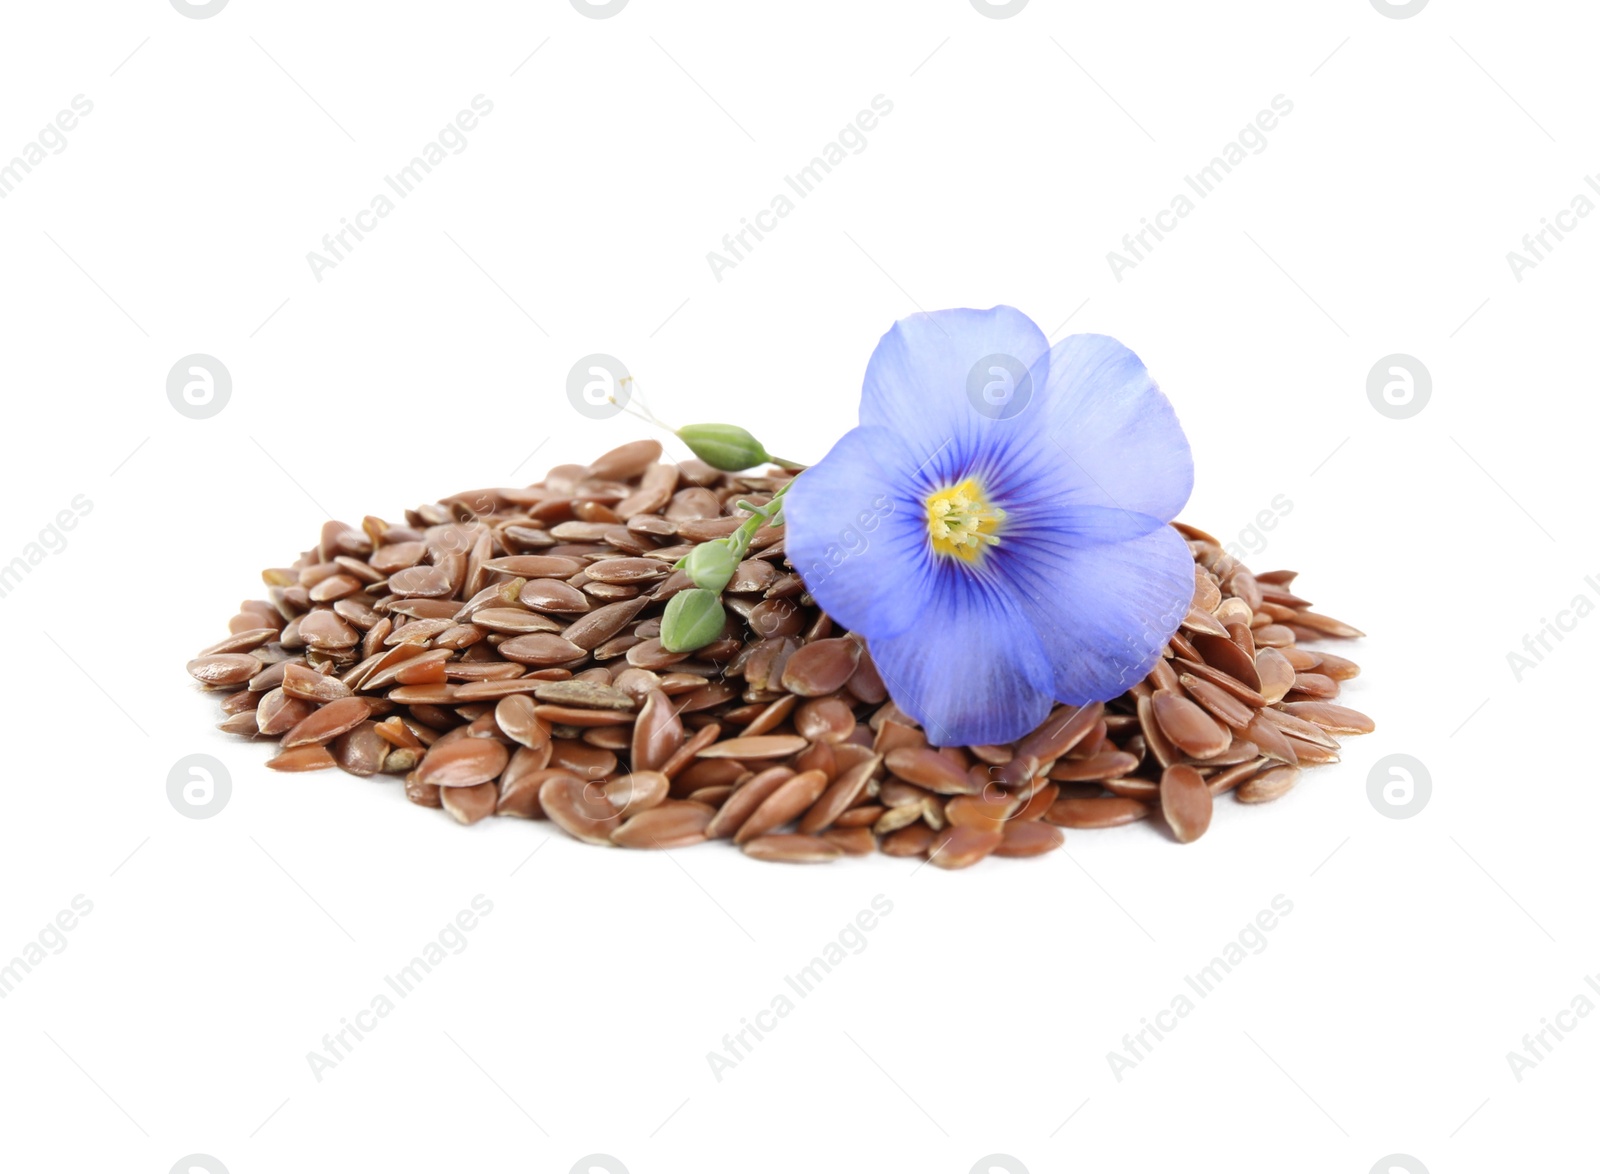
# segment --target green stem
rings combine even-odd
[[[754,506],[742,501],[738,503],[740,507],[750,511],[752,516],[748,519],[727,539],[730,549],[738,560],[743,560],[748,551],[756,531],[764,524],[783,525],[783,497],[793,483],[792,478],[763,506]]]

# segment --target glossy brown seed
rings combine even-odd
[[[285,750],[264,764],[270,769],[286,772],[298,772],[325,769],[337,765],[333,756],[325,746],[318,744],[312,744]]]
[[[840,846],[822,837],[799,834],[770,834],[756,837],[741,844],[745,854],[759,860],[788,863],[825,863],[838,859],[842,851]]]
[[[566,681],[554,681],[542,683],[537,686],[534,695],[540,703],[584,708],[630,710],[635,708],[635,699],[624,691],[598,681],[574,679]]]
[[[822,771],[809,769],[782,781],[760,804],[742,824],[734,835],[735,842],[741,844],[755,837],[777,829],[795,820],[818,800],[828,785],[828,778]]]
[[[801,647],[789,657],[782,674],[782,687],[801,696],[812,697],[830,694],[843,687],[855,672],[862,649],[856,641],[843,638],[815,640]]]
[[[799,832],[806,834],[816,834],[828,828],[866,793],[867,787],[881,760],[876,755],[871,757],[840,773],[805,814],[799,824]]]
[[[197,680],[211,687],[233,687],[245,684],[261,670],[261,663],[254,657],[240,653],[220,653],[200,657],[188,662],[185,669]]]
[[[1255,708],[1247,705],[1226,691],[1189,673],[1185,673],[1176,680],[1193,700],[1214,717],[1230,727],[1241,729],[1249,725],[1256,713]]]
[[[466,737],[448,743],[440,742],[430,748],[417,769],[419,781],[447,788],[477,785],[495,779],[508,763],[510,755],[506,747],[495,739]]]
[[[600,788],[603,795],[622,815],[629,816],[662,804],[668,797],[670,783],[667,777],[658,771],[643,770],[606,780]]]
[[[1121,797],[1089,798],[1070,797],[1058,799],[1043,817],[1050,823],[1069,828],[1102,828],[1118,826],[1147,818],[1152,810],[1148,804],[1136,799]]]
[[[671,800],[631,815],[611,833],[612,842],[624,847],[639,849],[669,849],[690,846],[707,840],[706,829],[715,813],[711,806],[691,801]]]
[[[811,700],[798,707],[794,714],[794,726],[798,735],[812,741],[823,741],[831,743],[843,743],[854,731],[856,723],[853,711],[849,705],[835,697],[825,697]]]
[[[1206,783],[1213,796],[1225,793],[1235,788],[1267,765],[1269,760],[1265,758],[1256,759],[1221,770],[1207,778]]]
[[[885,767],[897,777],[941,794],[970,794],[979,789],[965,770],[937,751],[927,747],[904,747],[888,751],[884,758]]]
[[[786,767],[773,767],[745,778],[722,805],[708,828],[709,838],[728,838],[733,836],[765,800],[796,773]]]
[[[583,657],[586,651],[553,633],[540,632],[516,637],[504,641],[498,647],[498,654],[508,660],[536,668],[548,667],[566,663]]]
[[[1104,714],[1104,703],[1096,702],[1080,707],[1062,707],[1054,713],[1037,729],[1024,738],[1018,747],[1017,755],[1030,755],[1042,762],[1058,758],[1068,752],[1093,730]]]
[[[995,856],[1015,858],[1044,855],[1061,847],[1064,841],[1064,835],[1060,828],[1042,822],[1020,822],[1013,820],[1004,826],[1001,844],[992,851]]]
[[[1296,673],[1291,693],[1301,700],[1330,701],[1339,695],[1339,684],[1330,677],[1319,673]]]
[[[978,863],[1000,847],[1004,838],[1001,830],[957,825],[950,825],[936,835],[928,848],[928,863],[945,870],[963,869]]]
[[[1298,768],[1290,766],[1278,766],[1255,775],[1242,783],[1234,793],[1238,801],[1245,803],[1264,803],[1279,798],[1293,787],[1300,773]]]
[[[533,701],[524,695],[515,695],[498,700],[494,712],[497,725],[506,736],[523,747],[536,748],[547,744],[550,739],[550,725],[536,715]]]
[[[793,735],[762,735],[754,737],[729,739],[700,750],[700,758],[735,758],[745,760],[754,760],[787,757],[804,749],[807,744],[806,739]]]
[[[1332,734],[1355,735],[1373,732],[1375,728],[1374,720],[1362,713],[1344,706],[1321,701],[1297,701],[1283,705],[1283,712],[1305,720]]]
[[[350,697],[328,703],[307,716],[285,733],[281,744],[286,749],[304,745],[328,743],[367,720],[370,712],[370,703],[364,698]]]
[[[441,788],[431,784],[423,783],[417,780],[414,771],[405,775],[404,790],[407,800],[419,806],[438,808],[442,807]],[[391,758],[399,754],[408,752],[395,751],[391,754]]]
[[[1154,716],[1162,731],[1175,747],[1194,758],[1203,759],[1213,757],[1221,753],[1231,745],[1232,737],[1225,726],[1215,720],[1189,698],[1173,693],[1161,692],[1155,694],[1151,699]]]
[[[404,597],[437,598],[450,594],[452,589],[450,577],[439,566],[419,565],[396,571],[388,580],[388,589],[392,594]]]
[[[496,813],[503,816],[533,819],[547,818],[539,801],[540,789],[545,781],[554,774],[569,773],[539,765],[549,760],[539,752],[525,748],[519,748],[500,778]]]
[[[1057,781],[1097,781],[1116,778],[1128,774],[1138,766],[1139,759],[1130,753],[1114,750],[1106,750],[1085,759],[1061,759],[1048,771],[1048,777]]]
[[[1259,749],[1263,755],[1290,765],[1298,764],[1298,757],[1288,737],[1279,726],[1259,711],[1241,736]]]
[[[1198,771],[1189,765],[1175,764],[1163,772],[1159,787],[1160,801],[1164,818],[1179,842],[1188,843],[1198,839],[1208,828],[1211,820],[1213,803],[1212,794]]]
[[[264,736],[276,737],[286,733],[315,711],[313,704],[303,699],[288,696],[282,688],[267,691],[253,712],[259,733]]]
[[[440,792],[441,806],[461,824],[469,825],[495,813],[498,800],[498,788],[494,782],[486,782],[472,786],[442,788]]]
[[[1296,670],[1283,652],[1275,648],[1260,648],[1255,655],[1254,662],[1260,683],[1260,693],[1268,703],[1278,703],[1293,686]]]
[[[887,855],[901,857],[921,856],[926,854],[937,834],[925,824],[918,822],[889,832],[880,840],[880,850]]]
[[[524,606],[535,611],[565,614],[587,612],[590,608],[589,599],[582,591],[565,582],[551,579],[530,579],[522,587],[518,597]]]
[[[963,795],[952,798],[944,806],[943,813],[948,823],[954,826],[971,827],[990,830],[1000,830],[1006,822],[1013,817],[1022,805],[1017,799],[996,789],[992,793],[981,795]]]
[[[868,827],[855,827],[845,828],[836,826],[820,833],[822,838],[836,847],[845,855],[856,856],[871,855],[877,847],[877,840]]]
[[[539,804],[548,818],[569,835],[586,843],[612,847],[611,833],[620,825],[620,816],[597,785],[592,785],[566,771],[549,771],[539,788]]]

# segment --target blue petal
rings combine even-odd
[[[1010,543],[1003,571],[1035,628],[1054,672],[1053,691],[1057,700],[1076,705],[1116,697],[1148,674],[1192,603],[1195,584],[1194,563],[1184,538],[1167,525],[1129,542],[1074,547],[1064,542],[1026,541]]]
[[[1041,417],[1035,422],[1058,463],[1059,476],[1033,496],[1036,501],[1057,510],[1073,507],[1094,507],[1126,514],[1121,528],[1125,537],[1134,537],[1174,518],[1187,501],[1193,486],[1193,463],[1189,445],[1170,402],[1156,385],[1138,356],[1113,338],[1096,335],[1075,335],[1058,342],[1050,353]],[[1071,485],[1064,493],[1059,486],[1063,479]]]
[[[895,636],[868,639],[875,666],[896,703],[923,726],[933,745],[977,745],[1009,742],[1025,735],[1044,721],[1052,706],[1052,673],[1033,626],[1006,583],[945,562],[937,570],[934,595],[926,599],[925,621]]]
[[[1035,409],[1048,376],[1049,346],[1047,338],[1025,314],[1002,305],[988,310],[958,309],[914,315],[897,323],[880,341],[869,362],[864,381],[859,423],[891,429],[903,438],[917,468],[920,488],[934,488],[971,476],[979,463],[1004,468],[1012,452],[1033,442]],[[985,403],[983,392],[996,356],[1006,357],[1018,375],[1011,390],[997,389],[996,396],[1015,396],[1010,407]]]
[[[923,498],[915,489],[916,462],[897,436],[884,428],[862,427],[848,432],[821,461],[798,477],[784,499],[786,554],[815,599],[836,622],[869,638],[901,633],[926,614],[930,603],[931,554]]]

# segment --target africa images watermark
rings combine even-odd
[[[870,109],[863,109],[796,174],[783,176],[784,185],[800,199],[808,197],[835,168],[844,162],[848,154],[860,155],[868,146],[867,134],[878,126],[880,116],[885,117],[894,111],[894,104],[881,93],[871,98]],[[742,220],[740,229],[722,237],[722,251],[710,250],[706,257],[712,276],[720,283],[726,270],[735,268],[740,261],[748,259],[756,244],[760,242],[797,208],[797,203],[781,190],[770,199],[769,206]]]
[[[798,1007],[789,990],[802,1000],[812,994],[828,975],[850,956],[863,953],[869,944],[866,934],[878,926],[880,918],[890,914],[894,907],[892,900],[883,894],[875,894],[868,908],[862,909],[801,969],[783,979],[786,988],[773,995],[767,1007],[756,1012],[752,1018],[741,1018],[741,1029],[723,1036],[722,1052],[708,1051],[706,1059],[712,1075],[719,1084],[724,1078],[724,1073],[750,1057],[756,1044],[777,1028]]]
[[[59,955],[65,951],[69,943],[66,935],[77,927],[81,918],[89,915],[94,909],[93,902],[83,894],[77,894],[71,900],[68,908],[63,908],[0,969],[0,1000],[10,996],[23,981],[51,955]]]
[[[50,555],[64,551],[69,543],[65,532],[75,529],[82,517],[93,511],[93,502],[81,493],[69,501],[70,509],[62,509],[38,533],[35,539],[26,543],[19,554],[0,566],[0,599],[10,596],[27,576]]]
[[[1574,632],[1579,622],[1586,618],[1596,610],[1595,598],[1600,598],[1600,577],[1590,575],[1585,577],[1584,584],[1595,597],[1581,590],[1574,596],[1567,607],[1557,611],[1554,620],[1541,616],[1539,628],[1534,633],[1525,634],[1522,644],[1522,651],[1512,650],[1505,655],[1516,683],[1521,683],[1526,673],[1539,666],[1567,634]]]
[[[1580,991],[1571,998],[1568,1007],[1555,1013],[1553,1017],[1541,1017],[1541,1030],[1525,1034],[1521,1041],[1523,1051],[1509,1050],[1506,1057],[1510,1070],[1517,1083],[1522,1083],[1526,1071],[1535,1068],[1541,1061],[1549,1059],[1556,1045],[1562,1041],[1596,1010],[1596,1002],[1587,993]],[[1585,974],[1582,980],[1596,996],[1600,998],[1600,975]]]
[[[405,165],[382,180],[389,190],[402,201],[412,195],[428,176],[452,155],[461,155],[469,145],[468,134],[478,127],[480,118],[493,113],[494,103],[481,93],[471,98],[470,109],[463,109]],[[310,250],[306,257],[312,275],[319,284],[325,272],[348,259],[356,246],[399,206],[388,193],[380,191],[371,198],[368,207],[341,219],[341,229],[322,237],[322,251]]]
[[[1548,260],[1556,245],[1565,239],[1566,234],[1576,230],[1581,220],[1586,218],[1596,209],[1596,204],[1589,194],[1580,191],[1570,199],[1568,208],[1559,210],[1551,217],[1541,217],[1541,229],[1521,237],[1522,252],[1515,249],[1508,251],[1506,258],[1511,274],[1518,283],[1522,282],[1526,271],[1537,267],[1543,260]],[[1585,175],[1582,180],[1596,196],[1600,196],[1600,175]]]
[[[1281,93],[1271,98],[1270,109],[1263,109],[1219,153],[1193,175],[1185,175],[1183,183],[1200,200],[1210,196],[1230,173],[1252,154],[1260,155],[1270,143],[1267,134],[1278,126],[1279,118],[1288,116],[1294,109],[1294,103]],[[1106,254],[1113,277],[1120,283],[1124,273],[1148,258],[1157,244],[1195,210],[1197,205],[1187,192],[1181,190],[1169,201],[1169,206],[1141,220],[1142,227],[1138,232],[1124,235],[1120,252],[1114,248]]]
[[[470,909],[462,909],[431,938],[406,965],[383,979],[385,988],[372,996],[368,1006],[341,1020],[341,1028],[322,1037],[322,1051],[313,1049],[305,1055],[311,1073],[319,1084],[324,1078],[324,1074],[351,1056],[358,1044],[395,1010],[398,1004],[391,994],[402,1000],[410,996],[449,956],[462,954],[470,944],[467,934],[478,927],[481,918],[493,913],[494,903],[482,893],[471,898]]]
[[[1239,932],[1234,939],[1225,943],[1217,956],[1194,974],[1184,976],[1184,985],[1202,1000],[1214,993],[1228,975],[1249,957],[1263,953],[1269,944],[1267,934],[1278,926],[1280,918],[1288,916],[1294,909],[1294,903],[1283,894],[1277,894],[1270,900],[1270,908],[1261,910]],[[1157,1045],[1197,1008],[1197,1002],[1181,989],[1171,999],[1168,1007],[1158,1011],[1151,1017],[1141,1019],[1141,1029],[1122,1036],[1123,1051],[1112,1050],[1107,1053],[1106,1060],[1117,1082],[1121,1083],[1126,1072],[1149,1058]]]
[[[80,118],[88,116],[94,109],[94,104],[81,93],[71,98],[70,109],[62,109],[50,123],[45,126],[34,139],[24,144],[15,157],[0,165],[0,200],[8,198],[23,179],[52,155],[59,155],[65,151],[68,145],[67,133],[76,129]]]

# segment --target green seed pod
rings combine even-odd
[[[701,543],[694,547],[684,559],[682,568],[696,587],[719,594],[727,585],[739,564],[726,540],[719,539]]]
[[[678,593],[668,600],[662,619],[660,639],[665,650],[675,653],[689,652],[709,644],[721,634],[725,623],[725,614],[718,595],[711,591],[700,588],[689,588]]]
[[[768,462],[772,459],[763,446],[750,432],[737,426],[724,424],[692,424],[678,429],[676,434],[702,461],[722,471],[735,472]]]

